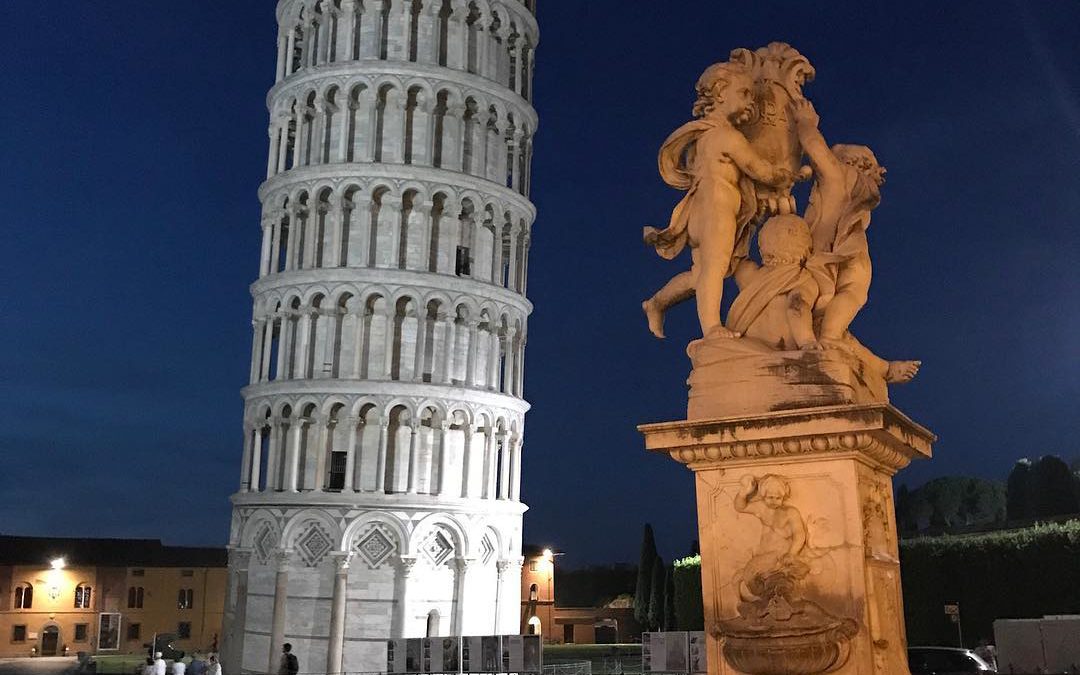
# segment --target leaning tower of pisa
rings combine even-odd
[[[532,139],[538,120],[530,103],[533,57],[538,35],[532,0],[279,0],[276,80],[267,97],[270,116],[267,178],[260,188],[262,240],[258,279],[251,286],[254,303],[250,384],[243,390],[245,442],[239,491],[234,495],[223,649],[226,672],[276,672],[282,643],[291,642],[305,672],[378,671],[386,667],[386,638],[519,632],[522,513],[520,493],[523,419],[523,357],[530,304],[526,298],[527,260],[534,209],[528,198]]]

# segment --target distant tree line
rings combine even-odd
[[[956,533],[1023,526],[1039,520],[1047,520],[1080,513],[1080,459],[1071,468],[1058,456],[1046,455],[1033,462],[1025,458],[1016,462],[1005,483],[977,478],[950,476],[934,479],[913,490],[902,484],[897,490],[895,497],[897,526],[902,537]]]

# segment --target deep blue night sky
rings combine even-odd
[[[703,68],[735,48],[787,40],[811,59],[819,75],[805,90],[818,108],[827,140],[869,144],[890,173],[869,234],[876,275],[870,301],[853,326],[861,340],[885,356],[925,361],[917,381],[893,391],[896,406],[940,435],[934,460],[907,469],[899,478],[914,486],[944,473],[1003,478],[1018,456],[1080,455],[1073,431],[1080,391],[1080,189],[1080,4],[1066,0],[1023,4],[988,2],[676,2],[540,0],[535,92],[541,121],[533,166],[536,219],[530,265],[531,317],[526,370],[527,418],[524,475],[527,541],[560,547],[567,565],[636,559],[642,522],[653,522],[665,558],[684,554],[696,532],[691,478],[683,466],[645,453],[635,424],[683,418],[688,362],[682,348],[698,331],[691,302],[673,312],[664,343],[649,336],[638,303],[687,262],[664,263],[640,242],[641,226],[664,223],[679,195],[659,181],[654,156],[665,135],[689,118],[693,83]],[[0,4],[4,97],[0,118],[4,243],[0,384],[0,531],[18,534],[159,537],[176,544],[222,545],[226,541],[230,494],[238,484],[242,437],[240,389],[248,373],[251,305],[247,287],[258,271],[260,184],[267,150],[265,94],[272,81],[276,32],[272,1],[8,0]]]

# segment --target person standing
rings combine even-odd
[[[153,665],[154,669],[154,675],[166,675],[166,664],[163,658],[162,652],[155,652]]]
[[[207,669],[207,675],[222,675],[222,671],[221,666],[217,659],[216,655],[210,655],[209,659],[209,663]]]
[[[292,652],[292,647],[291,643],[285,643],[282,648],[282,655],[278,672],[278,675],[295,675],[299,672],[298,659]]]
[[[186,664],[182,660],[178,658],[173,662],[172,669],[172,675],[185,675],[186,668]]]

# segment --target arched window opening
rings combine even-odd
[[[508,74],[508,86],[511,90],[518,91],[519,76],[518,67],[519,67],[518,52],[518,48],[520,37],[515,25],[512,21],[510,24],[510,34],[507,41],[508,59],[509,63]]]
[[[437,95],[436,104],[434,110],[434,120],[433,129],[434,137],[432,145],[433,154],[432,159],[432,165],[437,168],[441,168],[443,165],[445,119],[448,108],[448,92],[444,90]]]
[[[437,37],[438,41],[437,60],[437,65],[445,67],[447,65],[449,28],[450,17],[452,13],[452,9],[451,0],[443,0],[438,15]]]
[[[388,435],[387,452],[385,462],[384,488],[386,493],[402,493],[406,491],[410,459],[411,431],[410,425],[411,417],[407,409],[402,406],[396,406],[390,413],[390,423],[387,431]]]
[[[409,20],[408,49],[408,60],[416,63],[418,55],[419,17],[421,10],[421,2],[412,2]],[[422,0],[426,3],[433,0]]]
[[[338,267],[347,267],[353,243],[350,236],[354,215],[355,203],[353,199],[360,189],[355,187],[348,189],[342,199],[338,239],[339,243],[338,258],[334,263]]]
[[[426,633],[427,637],[439,637],[439,628],[440,616],[438,611],[433,609],[428,614],[427,618]]]
[[[477,118],[478,112],[478,105],[473,98],[467,99],[462,121],[464,129],[462,151],[462,172],[475,175],[479,172],[475,155],[477,151],[476,145],[479,123]]]
[[[428,272],[440,272],[439,260],[441,252],[440,241],[442,234],[442,223],[446,198],[445,194],[437,193],[433,200],[430,221],[429,243],[428,250]]]
[[[388,46],[389,24],[391,9],[391,3],[387,1],[382,3],[382,11],[379,17],[380,25],[379,23],[378,55],[380,59],[385,60],[388,58]]]
[[[474,208],[471,200],[463,200],[461,214],[459,220],[459,234],[455,254],[455,276],[471,276],[471,269],[472,257],[471,246],[473,238],[474,218]]]
[[[294,73],[301,68],[303,53],[304,33],[302,27],[304,19],[302,17],[299,24],[293,30],[293,50],[290,61],[289,74]]]
[[[81,582],[75,589],[74,596],[74,608],[79,609],[88,609],[91,607],[92,587]]]
[[[531,102],[530,62],[532,47],[527,37],[521,50],[520,77],[521,96],[526,100]]]
[[[534,602],[538,600],[538,585],[534,583],[530,585],[529,594],[529,601]]]
[[[428,303],[425,311],[421,328],[423,348],[421,372],[421,381],[428,383],[432,382],[437,358],[437,349],[443,344],[436,345],[436,327],[439,323],[441,307],[439,301],[433,300]]]
[[[532,635],[541,635],[542,633],[541,622],[538,616],[534,616],[529,619],[527,626],[527,634]]]
[[[323,489],[328,491],[341,492],[346,486],[346,475],[347,453],[344,449],[347,441],[347,430],[346,425],[342,423],[344,404],[337,404],[331,409],[327,425],[327,446],[322,450],[327,471],[324,481]]]
[[[15,598],[14,609],[28,609],[32,608],[33,602],[33,587],[28,582],[15,587]]]
[[[270,423],[270,411],[267,410],[265,419],[260,436],[260,440],[259,447],[254,450],[258,453],[260,471],[258,475],[253,476],[252,489],[261,492],[267,490],[268,486],[268,480],[269,464],[272,436]]]
[[[416,115],[416,111],[423,95],[421,91],[417,86],[408,90],[406,97],[404,139],[404,158],[403,160],[405,164],[412,164],[414,156],[414,147],[413,147],[415,135],[414,131]]]
[[[467,46],[466,68],[467,72],[474,74],[478,73],[479,32],[481,28],[480,22],[481,16],[480,12],[475,2],[470,2],[468,6],[469,10],[466,20]]]
[[[324,121],[320,146],[320,152],[319,163],[330,163],[335,156],[334,150],[340,137],[341,116],[337,114],[339,110],[338,105],[338,90],[335,86],[327,93],[324,105]]]
[[[404,297],[399,299],[396,305],[393,330],[392,361],[390,376],[392,380],[411,380],[413,373],[413,355],[410,348],[415,349],[417,334],[417,316],[416,303],[412,298]]]
[[[379,90],[375,111],[376,118],[375,123],[374,144],[374,162],[383,162],[384,146],[384,134],[387,110],[387,98],[392,86],[386,85]]]

